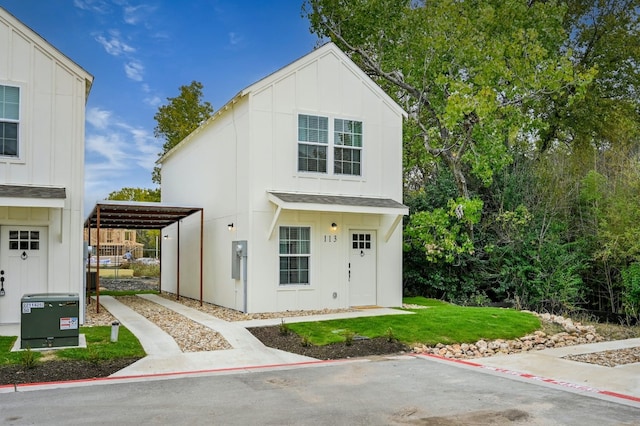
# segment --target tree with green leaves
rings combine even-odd
[[[157,156],[161,157],[169,151],[210,117],[213,113],[213,108],[209,102],[202,100],[203,94],[203,86],[201,82],[192,81],[191,85],[179,87],[180,93],[177,97],[167,98],[168,104],[160,106],[157,112],[154,116],[157,124],[154,130],[154,136],[164,138],[164,142],[162,150]],[[152,173],[152,181],[157,184],[161,183],[160,167],[156,166]]]
[[[154,189],[138,188],[126,187],[116,191],[111,192],[107,198],[107,199],[112,200],[129,201],[152,202],[160,202],[161,200],[160,189]]]
[[[414,252],[421,247],[427,262],[461,264],[471,256],[478,260],[481,251],[474,236],[474,228],[481,219],[479,207],[484,205],[478,197],[492,185],[495,176],[513,161],[514,152],[526,151],[547,127],[545,112],[550,98],[571,102],[584,96],[584,87],[593,78],[594,70],[586,67],[578,71],[572,61],[572,52],[566,48],[568,34],[562,23],[568,9],[560,3],[524,0],[484,0],[478,1],[426,0],[307,0],[303,7],[312,31],[322,40],[332,40],[410,114],[404,126],[404,153],[405,177],[412,178],[404,187],[420,190],[420,182],[440,167],[446,167],[458,191],[455,202],[448,201],[427,212],[413,212],[405,228],[406,244]]]
[[[144,202],[161,202],[161,193],[160,188],[154,189],[138,188],[126,187],[116,191],[111,192],[107,198],[109,200]],[[145,248],[145,250],[149,250],[156,252],[158,247],[157,242],[160,234],[160,230],[136,230],[136,241],[142,244]]]
[[[583,95],[583,89],[593,76],[593,70],[587,69],[578,72],[571,61],[572,52],[562,49],[568,36],[562,24],[566,8],[555,2],[512,0],[459,1],[455,0],[418,1],[412,0],[307,0],[303,9],[310,22],[311,31],[323,39],[331,39],[410,113],[405,133],[413,135],[413,141],[420,141],[434,162],[444,162],[454,177],[460,197],[471,198],[468,181],[471,177],[489,186],[495,173],[511,161],[510,147],[516,144],[529,144],[547,125],[537,113],[550,96],[570,100]]]

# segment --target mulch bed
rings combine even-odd
[[[323,360],[352,358],[375,355],[382,355],[397,354],[410,351],[410,348],[403,344],[396,341],[389,341],[384,337],[370,339],[358,340],[354,339],[351,345],[348,345],[343,342],[322,346],[305,346],[300,336],[292,332],[283,335],[279,326],[252,328],[248,329],[254,336],[267,346],[288,352]]]
[[[88,361],[70,360],[58,361],[54,360],[38,362],[33,368],[26,368],[21,365],[10,365],[0,367],[0,385],[34,383],[40,383],[58,381],[65,381],[106,377],[126,367],[136,361],[138,358],[124,358],[120,359],[107,360],[94,362]]]

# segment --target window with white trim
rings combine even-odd
[[[328,118],[301,114],[298,118],[298,171],[327,173],[327,150],[329,130],[328,129]]]
[[[328,117],[298,114],[298,172],[305,172],[328,173],[327,163],[333,164],[332,174],[343,175],[362,176],[363,125],[361,121],[334,118],[331,122]]]
[[[361,172],[362,129],[362,122],[350,120],[338,119],[334,119],[334,174],[340,174],[360,176]]]
[[[18,87],[0,85],[0,156],[18,157],[19,153],[18,148],[19,108],[20,90]]]
[[[279,272],[280,274],[279,285],[309,285],[310,247],[310,227],[279,227]]]

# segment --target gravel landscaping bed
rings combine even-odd
[[[217,350],[232,349],[231,345],[227,342],[221,334],[174,311],[152,302],[136,296],[117,296],[117,300],[135,311],[154,323],[173,338],[183,352],[215,351]]]
[[[268,319],[294,317],[299,317],[335,313],[354,312],[358,310],[354,309],[336,309],[310,310],[306,311],[298,310],[285,311],[281,312],[257,313],[247,314],[239,311],[205,302],[200,307],[200,301],[198,300],[182,297],[178,300],[176,300],[176,295],[171,293],[163,292],[160,296],[172,301],[177,301],[187,306],[200,311],[224,320],[232,322],[253,320],[258,319]]]
[[[607,367],[617,367],[615,366],[636,363],[640,363],[640,347],[633,347],[635,348],[630,348],[615,350],[611,350],[599,352],[583,354],[571,355],[563,357],[563,359],[599,365]]]

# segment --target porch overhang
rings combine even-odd
[[[0,205],[11,207],[30,207],[53,208],[64,208],[66,197],[66,189],[63,187],[37,186],[25,185],[0,185]]]
[[[401,203],[389,198],[382,198],[354,196],[333,195],[268,191],[268,199],[277,207],[268,232],[268,239],[272,238],[280,213],[284,210],[292,210],[368,214],[386,215],[394,216],[394,220],[385,234],[385,241],[389,239],[404,215],[409,215],[409,208]]]

